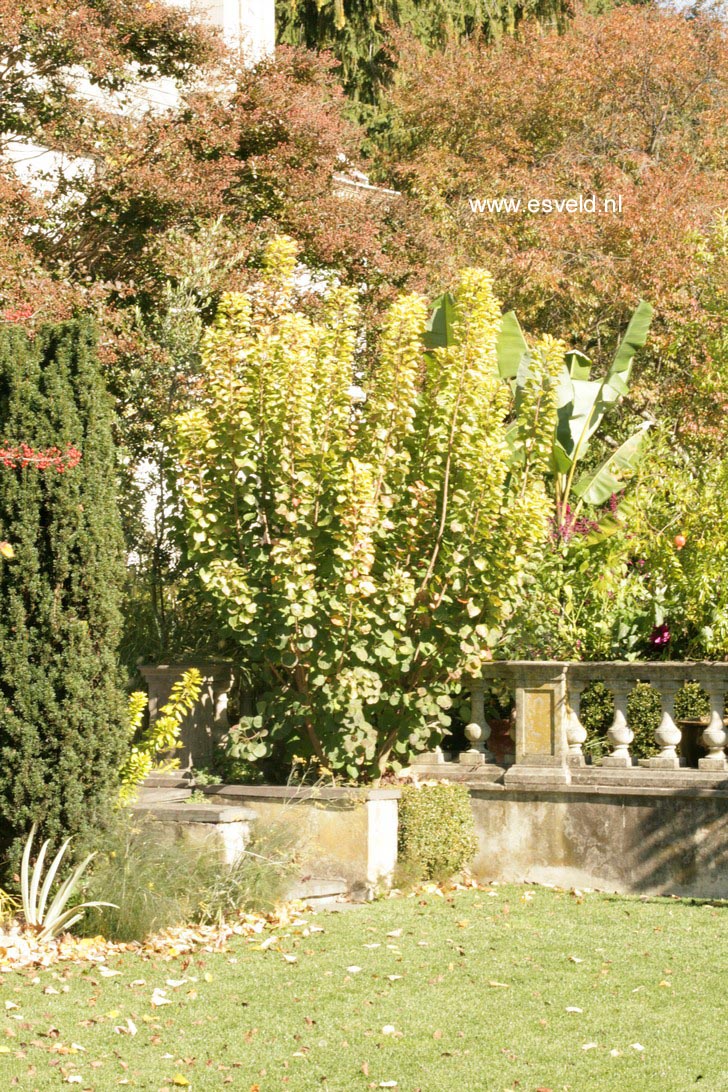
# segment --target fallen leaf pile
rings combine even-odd
[[[316,926],[309,926],[303,915],[312,908],[304,902],[295,901],[278,906],[271,914],[244,913],[234,921],[212,926],[193,925],[170,928],[150,937],[143,942],[119,943],[110,941],[101,936],[80,938],[67,934],[57,938],[40,941],[33,931],[25,929],[18,923],[0,923],[0,973],[32,966],[45,967],[61,962],[85,962],[104,964],[110,955],[126,952],[148,957],[155,955],[171,958],[197,950],[212,952],[224,950],[227,942],[233,936],[243,936],[249,941],[259,940],[260,949],[278,951],[286,962],[297,963],[297,956],[280,950],[279,943],[286,935],[275,936],[276,931],[288,928],[304,935],[318,930]],[[420,883],[407,892],[406,898],[415,898],[430,895],[451,899],[456,892],[476,890],[495,896],[498,883],[482,884],[468,875],[459,880],[442,883],[429,882]],[[405,894],[396,888],[389,892],[389,898],[401,898]],[[263,941],[260,936],[265,930],[271,934]],[[400,929],[388,935],[396,938],[400,933]]]
[[[80,938],[67,934],[57,938],[41,940],[32,932],[15,923],[0,929],[0,974],[31,966],[46,967],[61,962],[105,964],[109,956],[124,952],[132,952],[146,958],[156,955],[171,958],[194,951],[215,952],[223,950],[231,937],[244,937],[250,942],[260,941],[262,932],[272,930],[279,932],[286,929],[296,933],[316,930],[304,917],[305,903],[291,903],[280,907],[270,914],[244,913],[235,921],[212,926],[182,926],[165,930],[148,938],[145,942],[117,943],[98,936],[91,938]],[[275,949],[282,936],[271,935],[260,946]]]

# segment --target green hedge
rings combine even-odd
[[[403,787],[399,811],[399,855],[401,865],[413,879],[445,879],[459,872],[470,864],[477,850],[477,840],[468,789],[461,785],[442,783],[436,785],[408,786]]]
[[[12,543],[16,557],[0,564],[0,845],[13,845],[12,858],[16,865],[27,831],[35,820],[56,848],[62,837],[87,834],[105,827],[117,798],[119,770],[127,751],[126,704],[117,654],[121,625],[121,589],[125,573],[124,544],[116,497],[116,454],[112,437],[113,411],[98,366],[94,325],[85,319],[44,327],[32,340],[22,329],[7,324],[0,329],[0,440],[11,447],[25,443],[37,450],[79,448],[80,464],[66,472],[30,466],[0,467],[0,538]]]

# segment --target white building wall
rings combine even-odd
[[[196,13],[213,25],[221,29],[227,43],[233,48],[243,48],[251,63],[256,63],[267,55],[272,55],[275,47],[275,0],[186,0],[192,13]]]
[[[166,0],[169,4],[187,11],[221,30],[228,45],[234,49],[242,49],[249,64],[257,63],[266,56],[273,55],[275,48],[275,0]],[[82,172],[93,171],[93,163],[87,160],[76,160],[18,138],[3,142],[3,155],[12,162],[19,177],[38,194],[49,194],[55,189],[61,174],[68,178]],[[112,95],[89,83],[80,71],[76,84],[77,94],[124,114],[142,113],[149,110],[160,111],[172,108],[179,102],[175,82],[168,78],[127,87],[122,93]]]

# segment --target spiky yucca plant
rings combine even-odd
[[[115,905],[107,902],[89,902],[68,906],[82,876],[95,854],[89,854],[60,884],[52,901],[48,904],[51,889],[71,839],[66,839],[50,865],[43,880],[43,870],[49,839],[44,842],[31,872],[30,861],[37,824],[33,824],[25,845],[21,865],[21,895],[23,916],[26,924],[37,930],[39,939],[53,938],[66,931],[82,918],[85,910],[94,907]]]

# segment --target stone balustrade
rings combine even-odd
[[[728,769],[725,749],[727,737],[724,725],[724,704],[728,686],[728,663],[694,662],[603,662],[505,661],[486,664],[479,679],[473,680],[471,691],[471,722],[465,730],[471,748],[459,755],[459,763],[473,768],[493,762],[487,743],[491,733],[484,711],[484,689],[490,680],[503,680],[515,691],[515,765],[524,767],[561,768],[584,766],[583,747],[587,734],[580,720],[582,694],[590,683],[601,680],[614,696],[614,719],[606,735],[611,752],[601,760],[604,767],[628,768],[637,764],[629,749],[634,737],[628,722],[628,698],[636,682],[649,683],[660,695],[663,715],[654,735],[660,753],[639,763],[643,767],[660,770],[678,769],[686,763],[677,753],[682,733],[675,721],[675,698],[686,682],[698,681],[710,698],[710,718],[700,737],[707,754],[698,760],[700,770],[719,773]]]

